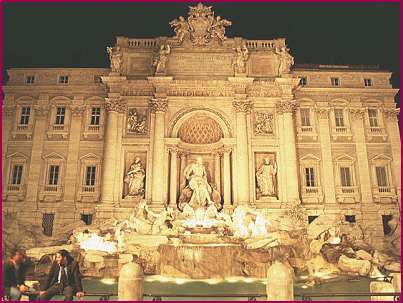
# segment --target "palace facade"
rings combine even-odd
[[[170,22],[176,36],[145,39],[117,37],[116,45],[108,50],[112,68],[13,68],[8,70],[9,79],[4,87],[3,116],[3,217],[41,226],[44,234],[50,237],[68,225],[81,220],[89,224],[128,216],[135,205],[143,198],[156,212],[167,206],[177,208],[187,200],[185,168],[200,157],[206,170],[206,178],[226,210],[244,204],[272,212],[284,211],[293,203],[300,202],[307,211],[309,222],[319,215],[340,216],[345,220],[362,224],[373,229],[374,236],[382,237],[387,232],[386,223],[394,216],[399,216],[401,196],[400,137],[394,98],[397,92],[390,84],[391,73],[372,67],[313,65],[296,65],[283,39],[253,40],[225,37],[225,28],[232,22],[215,16],[210,7],[199,5],[191,8],[186,19],[181,17]]]

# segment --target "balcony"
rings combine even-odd
[[[103,135],[103,125],[88,125],[82,134],[84,140],[97,140],[102,139]]]
[[[379,138],[383,141],[386,141],[387,139],[387,134],[385,128],[377,126],[375,127],[367,127],[366,132],[368,141],[375,141],[373,140]]]
[[[398,196],[396,190],[396,188],[392,186],[372,186],[372,191],[374,202],[383,203],[390,203],[398,201]]]
[[[63,196],[64,190],[63,186],[59,185],[53,185],[48,184],[40,186],[39,196],[39,200],[42,201],[59,201],[61,200]]]
[[[18,124],[12,132],[12,138],[15,140],[31,140],[32,138],[32,125],[28,124]]]
[[[336,200],[340,203],[356,203],[360,202],[361,198],[361,196],[359,190],[357,186],[340,186],[336,187]]]
[[[302,197],[302,200],[304,204],[313,204],[322,203],[324,196],[323,198],[322,188],[319,186],[303,186],[302,189],[301,193]]]
[[[312,140],[317,141],[318,136],[313,126],[299,126],[301,127],[297,127],[297,137],[299,141],[302,141],[309,138],[314,139]]]
[[[336,141],[344,140],[346,139],[349,141],[353,140],[352,139],[352,134],[350,128],[349,128],[345,126],[336,126],[333,128],[332,135],[332,139]]]
[[[64,124],[54,124],[50,126],[48,131],[47,132],[47,138],[50,140],[64,140],[68,139],[68,126]]]
[[[5,193],[3,193],[3,200],[14,201],[23,201],[25,197],[26,191],[26,186],[23,184],[8,184],[6,188]]]
[[[79,189],[78,193],[77,194],[77,201],[84,202],[98,202],[100,197],[99,185],[82,185]]]

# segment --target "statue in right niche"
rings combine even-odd
[[[256,173],[258,191],[261,196],[277,196],[276,186],[277,164],[272,160],[266,157],[263,161],[262,165],[259,168]]]

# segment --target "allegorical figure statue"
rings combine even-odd
[[[225,28],[226,26],[230,26],[232,23],[232,22],[226,19],[221,19],[220,15],[219,17],[218,15],[213,22],[211,29],[212,38],[217,38],[222,42],[226,39],[225,34]]]
[[[170,26],[174,28],[174,31],[176,35],[175,38],[179,40],[179,42],[182,42],[184,40],[185,36],[189,34],[190,32],[190,27],[188,23],[183,16],[180,16],[179,19],[175,19],[170,22]]]
[[[166,45],[161,45],[158,53],[154,60],[153,65],[155,68],[155,73],[158,74],[164,74],[166,71],[166,67],[168,59],[168,55],[169,55],[171,50],[169,45],[168,44]]]
[[[141,159],[138,157],[136,157],[133,163],[130,167],[128,171],[124,180],[124,182],[128,184],[128,188],[129,188],[127,196],[140,196],[142,199],[144,195],[144,187],[145,171],[141,163]]]
[[[259,191],[262,196],[275,196],[276,194],[276,182],[277,166],[275,162],[269,160],[269,158],[265,158],[262,165],[260,167],[257,171],[256,174],[258,187]]]
[[[289,72],[291,67],[294,63],[294,59],[289,53],[289,49],[285,48],[287,47],[282,47],[279,49],[280,48],[275,48],[275,52],[278,56],[279,59],[278,74],[280,76],[284,74]]]
[[[198,157],[195,163],[191,164],[185,168],[184,173],[185,176],[188,181],[189,186],[192,191],[192,195],[189,204],[192,208],[196,209],[202,207],[204,207],[213,203],[210,197],[212,190],[207,180],[207,174],[204,166],[203,165],[202,158]]]
[[[249,58],[249,52],[246,46],[244,44],[244,46],[236,48],[236,56],[233,64],[235,72],[236,73],[245,73],[246,71],[246,63]]]
[[[120,73],[121,72],[122,58],[122,54],[120,51],[120,47],[118,46],[114,48],[112,47],[107,47],[107,53],[109,54],[110,64],[112,72]]]

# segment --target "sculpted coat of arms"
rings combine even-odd
[[[215,17],[211,6],[205,6],[200,2],[196,7],[189,6],[188,16],[187,20],[181,16],[177,19],[175,19],[169,23],[174,29],[175,37],[181,44],[184,39],[189,38],[192,43],[197,46],[205,45],[214,39],[218,39],[221,43],[226,39],[225,34],[225,28],[231,25],[231,22],[219,16]]]

